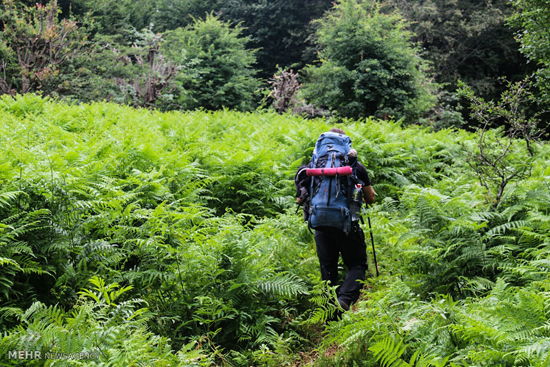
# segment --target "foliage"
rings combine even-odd
[[[544,0],[517,0],[512,3],[515,9],[514,14],[510,17],[509,22],[518,29],[515,36],[520,43],[520,50],[528,59],[533,61],[540,65],[541,69],[538,74],[538,84],[543,91],[544,97],[547,101],[548,95],[549,83],[550,45],[548,41],[549,32],[546,26],[550,18],[550,13],[548,7],[548,2]]]
[[[141,31],[132,31],[132,41],[128,44],[119,44],[115,42],[113,37],[108,36],[96,35],[94,48],[86,55],[82,55],[72,63],[61,69],[64,81],[53,96],[79,102],[86,102],[107,100],[137,107],[167,109],[172,108],[173,96],[172,92],[177,86],[174,81],[182,66],[167,60],[159,50],[162,39],[161,35],[153,33],[150,29],[146,28]],[[67,80],[72,78],[71,83]]]
[[[204,20],[194,19],[193,24],[187,27],[169,31],[164,34],[165,42],[161,49],[168,59],[180,64],[187,64],[187,67],[176,79],[185,92],[176,97],[179,107],[185,109],[196,109],[200,107],[210,110],[220,109],[224,107],[245,111],[253,108],[253,94],[259,85],[258,81],[254,76],[255,72],[252,67],[255,60],[255,51],[246,49],[245,45],[250,39],[242,36],[242,26],[231,27],[212,14],[208,14]]]
[[[4,309],[2,317],[3,332],[20,323],[16,316],[37,302],[67,310],[79,308],[78,292],[110,301],[112,297],[100,297],[96,291],[84,292],[89,278],[99,274],[107,284],[119,283],[128,298],[141,298],[153,313],[147,320],[147,328],[155,335],[170,338],[176,351],[192,342],[202,345],[218,358],[230,358],[222,350],[235,350],[234,359],[271,358],[269,353],[256,355],[254,350],[280,348],[288,353],[302,344],[296,319],[309,307],[306,297],[317,275],[311,252],[311,237],[296,217],[284,213],[291,205],[290,173],[304,154],[299,142],[309,143],[309,125],[293,133],[294,123],[279,124],[286,119],[276,114],[266,115],[268,123],[258,125],[254,116],[224,111],[214,114],[198,112],[185,115],[153,113],[102,103],[74,106],[57,104],[30,94],[16,99],[5,97],[0,104],[2,129],[10,133],[0,136],[1,145],[12,147],[2,151],[3,164],[0,182],[2,188],[0,219],[2,224],[0,288]],[[286,130],[299,146],[290,145],[282,136],[275,149],[270,132],[273,127]],[[136,334],[144,348],[156,346],[146,335]],[[255,132],[255,143],[242,139],[242,134]],[[266,187],[272,188],[270,196],[266,197]],[[22,335],[14,334],[13,341]]]
[[[113,37],[116,43],[124,43],[133,41],[133,31],[147,28],[154,21],[153,18],[155,14],[155,1],[133,0],[119,0],[115,1],[111,0],[74,0],[70,5],[70,11],[77,15],[83,15],[89,13],[98,24],[98,28],[95,32]]]
[[[0,275],[0,291],[2,303],[8,305],[15,298],[20,297],[24,289],[28,289],[28,286],[21,282],[21,277],[18,275],[26,275],[37,274],[43,276],[52,276],[47,270],[47,266],[42,267],[36,259],[33,249],[36,249],[36,245],[23,240],[29,234],[45,230],[50,226],[47,222],[48,209],[40,209],[29,212],[18,210],[18,213],[11,216],[3,216],[5,219],[0,222],[0,262],[1,266]],[[20,191],[13,192],[4,192],[0,197],[0,210],[5,213],[10,206],[19,204],[24,193]]]
[[[384,2],[384,12],[401,11],[404,17],[411,22],[407,25],[414,35],[413,40],[419,44],[423,51],[422,56],[431,62],[435,80],[443,85],[448,92],[454,92],[459,79],[471,86],[474,91],[486,99],[497,98],[506,87],[499,82],[499,78],[504,77],[514,81],[520,80],[529,72],[527,64],[520,54],[513,36],[513,30],[507,26],[505,20],[513,12],[510,2],[502,0],[488,1],[459,0],[455,1],[434,0],[428,1],[422,0],[414,1],[393,0]]]
[[[330,1],[110,1],[4,1],[0,45],[1,72],[0,125],[0,355],[2,366],[19,364],[6,356],[15,350],[94,355],[88,360],[25,361],[26,365],[220,365],[419,366],[548,365],[550,352],[548,325],[550,212],[548,143],[539,141],[540,125],[529,81],[515,82],[528,71],[503,20],[511,13],[506,1],[340,1],[321,18]],[[270,110],[240,113],[255,108],[254,91],[276,70],[297,70],[310,78],[303,92],[315,104],[295,107],[317,113],[328,106],[351,138],[373,181],[378,201],[364,213],[370,217],[382,276],[366,280],[361,300],[345,314],[335,305],[335,290],[320,282],[313,238],[295,211],[291,178],[299,166],[310,159],[315,139],[334,124],[334,119],[309,120]],[[536,76],[539,87],[547,86],[546,4],[540,1],[516,1],[513,19],[524,55],[542,68]],[[460,93],[471,105],[471,127],[479,125],[479,133],[408,126],[373,118],[394,116],[438,128],[457,125],[461,120],[454,88],[458,77],[468,82]],[[297,75],[290,72],[275,80],[279,112],[302,104]],[[105,100],[161,110],[194,110],[164,113],[95,101]],[[320,61],[303,72],[300,67],[315,60],[313,41],[317,44]],[[499,85],[495,78],[503,73],[513,82]],[[428,80],[426,59],[430,64],[437,86]],[[48,98],[25,92],[39,91]],[[290,79],[291,88],[280,87]]]
[[[164,32],[192,25],[195,19],[205,19],[209,13],[213,13],[229,24],[243,24],[242,34],[251,39],[247,48],[257,50],[257,62],[255,68],[262,79],[268,79],[277,69],[277,65],[302,68],[306,63],[313,61],[315,54],[309,38],[313,31],[311,20],[320,18],[325,10],[331,6],[332,2],[327,0],[319,1],[267,1],[250,0],[244,1],[222,0],[163,0],[147,1],[143,0],[114,2],[109,0],[95,1],[77,0],[70,4],[72,12],[78,16],[90,10],[101,27],[100,32],[105,35],[117,36],[117,43],[131,40],[132,29],[140,30],[153,24],[155,32]]]
[[[156,10],[153,21],[159,31],[163,32],[189,26],[194,23],[194,19],[204,19],[209,13],[220,14],[220,0],[155,0]]]
[[[15,330],[3,337],[0,349],[4,365],[17,365],[17,360],[11,360],[7,358],[9,350],[22,350],[40,352],[41,358],[53,360],[52,365],[68,365],[72,362],[94,366],[99,365],[128,365],[135,364],[154,365],[162,361],[163,365],[176,365],[181,364],[197,366],[210,364],[209,360],[200,347],[195,349],[196,343],[191,343],[185,346],[176,354],[171,351],[168,339],[154,334],[147,330],[146,322],[152,315],[146,307],[140,307],[145,303],[141,299],[131,299],[120,302],[116,301],[128,288],[121,288],[116,284],[106,285],[101,278],[91,278],[93,290],[85,289],[82,293],[87,296],[80,298],[79,302],[71,312],[65,312],[58,306],[47,306],[39,302],[35,303],[27,310],[19,315],[21,324],[26,326]],[[77,356],[72,358],[48,358],[48,355]]]
[[[294,109],[298,103],[296,95],[301,86],[298,82],[298,74],[294,74],[293,70],[288,71],[280,69],[268,82],[271,85],[272,89],[268,96],[273,101],[271,106],[279,113],[283,113]]]
[[[159,105],[159,102],[168,103],[163,100],[171,100],[170,92],[176,87],[174,82],[180,68],[172,62],[166,61],[164,56],[159,52],[162,41],[162,37],[158,34],[154,34],[150,29],[144,29],[143,32],[134,32],[136,39],[131,48],[122,51],[114,49],[114,53],[120,53],[116,60],[123,64],[125,68],[129,68],[136,69],[128,73],[127,78],[121,77],[116,78],[117,85],[121,88],[124,93],[124,101],[136,107],[154,107]]]
[[[454,126],[474,130],[480,126],[477,120],[469,118],[467,112],[467,102],[459,98],[456,93],[459,80],[469,85],[476,94],[487,100],[498,100],[500,96],[507,88],[507,83],[503,83],[501,78],[517,82],[536,69],[535,63],[528,63],[524,56],[519,52],[517,43],[514,38],[514,33],[517,28],[510,28],[506,21],[513,11],[512,2],[503,0],[485,1],[458,0],[454,1],[434,0],[421,0],[413,1],[391,0],[383,2],[382,11],[386,13],[401,12],[408,21],[408,29],[413,33],[412,40],[417,43],[422,51],[420,55],[431,63],[430,71],[438,87],[436,108],[421,119],[421,123],[432,126],[437,129]]]
[[[486,188],[489,196],[494,206],[498,205],[508,184],[515,180],[519,180],[528,176],[531,169],[531,161],[534,154],[533,141],[540,137],[541,133],[537,126],[539,122],[537,116],[526,117],[525,106],[526,102],[534,100],[529,90],[530,85],[528,79],[514,84],[509,83],[509,89],[503,93],[499,102],[490,101],[486,102],[482,99],[475,96],[472,89],[462,83],[458,94],[470,101],[472,118],[477,119],[481,126],[478,132],[479,140],[475,152],[469,151],[468,163],[476,174],[482,186]],[[501,136],[499,132],[492,134],[488,131],[489,127],[497,127],[496,122],[507,127],[506,137]],[[514,140],[521,137],[525,142],[525,151],[529,153],[529,157],[521,154],[524,150]]]
[[[99,25],[87,14],[81,13],[81,21],[74,20],[71,14],[66,14],[64,19],[60,19],[60,10],[55,0],[44,6],[39,4],[27,8],[13,2],[6,3],[5,22],[8,26],[3,33],[4,42],[0,46],[4,76],[0,84],[4,93],[12,94],[39,91],[52,97],[81,102],[87,102],[97,100],[108,100],[150,107],[159,97],[160,91],[170,86],[170,80],[176,72],[176,66],[164,62],[162,55],[156,53],[152,63],[143,60],[151,48],[142,45],[131,47],[115,43],[115,38],[98,34]],[[149,40],[154,39],[145,29],[144,33],[127,31],[126,36],[134,43],[138,43],[148,36]]]
[[[3,75],[0,79],[0,93],[9,94],[34,92],[42,90],[51,94],[55,89],[58,78],[60,66],[68,62],[78,54],[87,51],[86,32],[79,28],[76,21],[71,19],[58,20],[59,9],[56,0],[44,5],[37,4],[31,8],[23,7],[18,8],[13,0],[8,0],[3,3],[2,16],[4,25],[0,47],[2,58],[0,66]],[[17,63],[18,73],[14,69],[13,62]]]
[[[549,349],[545,329],[546,318],[545,292],[538,293],[541,285],[522,289],[511,287],[500,280],[487,296],[458,302],[446,297],[437,298],[428,302],[417,300],[407,295],[407,287],[399,282],[387,290],[374,292],[361,308],[330,328],[327,343],[337,341],[345,346],[347,353],[340,353],[329,361],[334,365],[349,365],[355,363],[373,367],[377,359],[385,366],[449,366],[489,364],[506,366],[519,365],[545,365]],[[351,351],[369,342],[373,343],[366,355]]]
[[[257,50],[257,64],[259,77],[266,80],[273,75],[280,66],[284,67],[300,69],[315,59],[315,51],[311,41],[311,35],[315,32],[311,22],[322,17],[323,13],[332,6],[332,1],[326,0],[309,1],[305,0],[288,1],[284,0],[265,1],[261,0],[220,0],[218,6],[222,19],[236,23],[242,23],[244,36],[250,37],[250,47]]]
[[[0,145],[0,254],[0,323],[3,334],[0,353],[18,349],[65,352],[100,351],[100,358],[79,362],[96,364],[233,365],[237,366],[310,364],[319,366],[412,364],[429,366],[470,365],[541,365],[547,357],[548,253],[550,200],[548,186],[550,153],[546,144],[533,140],[532,175],[507,185],[498,206],[493,208],[470,166],[463,145],[475,146],[478,135],[462,131],[433,131],[415,125],[404,129],[399,123],[370,119],[363,121],[346,120],[343,127],[370,174],[378,200],[366,213],[371,219],[381,276],[367,279],[361,300],[348,312],[340,314],[334,302],[334,291],[320,281],[313,239],[294,207],[292,179],[296,169],[310,158],[316,138],[333,125],[323,119],[311,120],[271,112],[197,111],[164,113],[108,103],[66,104],[31,94],[0,98]],[[46,361],[63,365],[77,361]]]
[[[548,236],[546,220],[548,213],[548,144],[533,143],[534,155],[531,159],[523,142],[523,153],[510,150],[508,159],[532,161],[532,175],[507,186],[497,207],[485,199],[486,192],[476,180],[476,175],[468,166],[466,153],[460,149],[460,144],[476,145],[476,135],[455,137],[456,143],[446,142],[442,150],[420,160],[414,172],[422,172],[433,159],[445,162],[445,166],[429,171],[436,181],[417,184],[401,180],[397,198],[386,198],[370,211],[383,275],[378,281],[370,280],[363,296],[353,312],[345,313],[340,322],[329,324],[316,365],[325,366],[353,365],[376,366],[381,365],[404,366],[412,364],[429,366],[478,365],[545,365],[550,352],[546,332],[547,315],[545,294],[548,278],[547,256]],[[410,132],[415,138],[399,135],[390,148],[378,142],[378,146],[388,152],[399,149],[398,139],[411,142],[405,155],[414,162],[421,151],[422,133]],[[492,106],[496,115],[500,109],[501,116],[512,116],[509,102],[514,101],[523,86],[519,83],[514,85],[501,104]],[[446,140],[447,136],[430,134],[429,141],[436,146]],[[386,131],[385,136],[402,133]],[[522,141],[515,139],[513,145],[522,145]]]
[[[374,115],[380,117],[394,116],[398,118],[406,117],[410,122],[431,107],[433,100],[430,90],[430,84],[425,74],[425,64],[417,55],[415,49],[410,41],[411,35],[406,29],[406,23],[402,17],[396,13],[388,15],[380,13],[380,5],[375,1],[342,0],[335,4],[334,8],[318,23],[317,40],[321,48],[319,56],[321,64],[317,66],[310,65],[306,70],[307,78],[303,88],[304,96],[314,104],[328,107],[343,117],[364,118]]]

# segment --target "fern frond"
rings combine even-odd
[[[267,295],[272,294],[290,298],[300,294],[309,294],[308,290],[305,284],[299,277],[294,274],[290,273],[279,273],[267,279],[261,280],[257,283],[257,287],[261,288]]]
[[[10,206],[12,202],[16,201],[20,196],[27,195],[27,194],[21,191],[13,191],[9,192],[1,192],[0,195],[0,209],[6,209]]]
[[[403,345],[402,340],[397,343],[391,338],[385,338],[385,339],[375,344],[368,349],[373,352],[375,357],[378,362],[380,362],[382,367],[407,367],[410,365],[401,359],[401,357],[404,353],[406,348]]]
[[[492,237],[502,235],[508,231],[508,230],[515,229],[523,227],[528,227],[528,222],[523,220],[518,220],[520,221],[512,221],[495,227],[489,230],[486,234],[487,237]]]

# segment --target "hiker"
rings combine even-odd
[[[321,270],[321,277],[332,286],[338,285],[338,262],[340,253],[348,271],[347,275],[342,285],[337,289],[338,301],[343,310],[349,310],[350,306],[358,300],[362,286],[359,281],[364,280],[367,267],[366,245],[364,233],[359,224],[362,200],[369,204],[373,203],[375,194],[365,167],[357,161],[357,152],[351,148],[351,140],[342,129],[333,128],[329,132],[322,134],[316,144],[312,160],[307,166],[301,166],[296,175],[295,180],[297,202],[304,207],[304,220],[308,220],[308,226],[315,230],[314,237]],[[329,168],[342,167],[343,174],[330,175]],[[320,168],[316,170],[308,170],[312,168]],[[324,173],[319,175],[319,170]]]

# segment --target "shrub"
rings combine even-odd
[[[162,47],[163,51],[169,59],[186,66],[177,80],[183,90],[177,98],[178,102],[183,109],[196,109],[201,107],[210,110],[216,110],[225,107],[244,111],[251,110],[254,105],[254,92],[260,84],[254,76],[255,72],[252,67],[255,61],[255,51],[246,49],[246,44],[250,38],[241,37],[242,29],[239,25],[231,27],[212,14],[208,14],[205,19],[194,19],[193,24],[187,27],[169,31],[164,34],[165,41]]]
[[[371,0],[361,2],[354,0],[341,0],[318,22],[317,41],[321,50],[319,54],[320,66],[311,65],[306,68],[307,78],[303,89],[305,97],[316,105],[329,107],[343,117],[364,118],[371,116],[383,117],[394,116],[398,118],[405,117],[410,121],[429,109],[434,101],[430,91],[430,84],[424,74],[426,67],[410,41],[411,34],[407,31],[404,19],[396,13],[388,15],[380,13],[378,2]]]

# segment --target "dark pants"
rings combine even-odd
[[[321,231],[315,229],[315,239],[318,257],[320,263],[322,279],[328,281],[333,286],[338,285],[338,266],[339,254],[341,254],[344,263],[348,269],[347,276],[338,291],[338,298],[350,305],[358,300],[362,286],[357,280],[364,280],[367,267],[366,245],[364,234],[361,228],[351,232],[346,236],[342,231],[332,228],[328,228]]]

